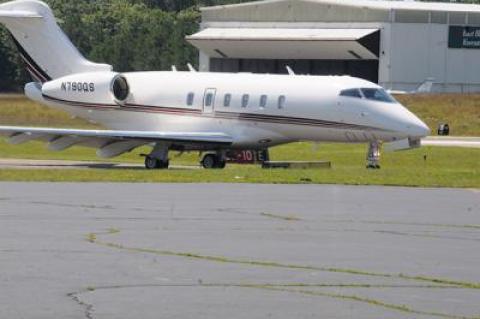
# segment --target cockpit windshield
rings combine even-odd
[[[370,100],[391,103],[396,103],[396,100],[387,92],[383,89],[375,88],[357,88],[353,89],[348,89],[340,91],[340,96],[352,97],[357,98],[364,98]]]
[[[362,93],[366,99],[374,100],[383,102],[394,103],[396,102],[394,98],[383,89],[373,88],[363,88],[361,89],[360,89]]]

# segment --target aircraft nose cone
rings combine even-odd
[[[431,132],[430,128],[422,121],[419,119],[415,117],[407,126],[407,130],[410,136],[413,137],[418,137],[422,138],[428,136]]]

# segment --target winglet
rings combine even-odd
[[[189,62],[187,65],[190,72],[197,72],[197,71]]]
[[[297,75],[295,73],[290,66],[286,65],[286,68],[289,75],[293,76]]]
[[[430,77],[429,76],[415,91],[415,93],[431,93],[434,83],[435,79]]]
[[[172,64],[171,69],[173,72],[177,72],[177,69],[175,65],[173,65]]]

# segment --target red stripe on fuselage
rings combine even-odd
[[[272,123],[309,126],[321,126],[326,127],[355,129],[360,130],[379,130],[378,128],[354,124],[343,123],[304,118],[280,116],[249,113],[243,113],[225,112],[217,111],[211,114],[204,114],[202,110],[194,109],[177,108],[157,106],[151,106],[135,104],[127,104],[123,105],[111,104],[96,104],[58,99],[45,95],[42,96],[46,99],[58,103],[68,104],[67,105],[98,109],[110,110],[112,109],[124,111],[152,113],[172,114],[184,116],[195,116],[224,119],[250,121]]]

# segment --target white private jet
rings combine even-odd
[[[67,111],[75,116],[102,124],[109,130],[88,130],[0,126],[0,134],[7,136],[10,143],[21,143],[33,140],[46,141],[50,150],[63,150],[75,145],[95,147],[99,156],[107,158],[114,157],[144,145],[152,145],[153,149],[145,160],[146,169],[168,168],[168,150],[190,151],[195,150],[208,152],[201,161],[205,168],[224,168],[226,151],[244,149],[258,150],[296,141],[316,141],[358,143],[369,143],[369,166],[378,166],[379,145],[384,142],[398,141],[397,149],[419,147],[421,138],[429,134],[429,128],[379,86],[361,79],[345,76],[316,76],[183,72],[179,71],[116,73],[110,65],[92,63],[83,57],[58,26],[50,8],[44,2],[33,0],[17,0],[0,5],[0,22],[7,27],[34,81],[25,85],[25,94],[31,99],[45,105]]]

